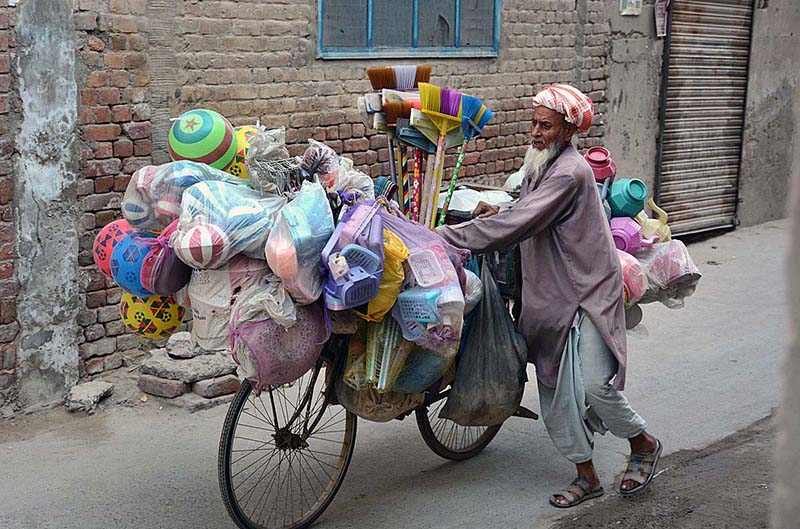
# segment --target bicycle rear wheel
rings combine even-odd
[[[326,389],[332,369],[321,358],[316,367],[290,386],[271,387],[256,397],[247,381],[242,384],[228,411],[222,431],[218,461],[219,480],[223,501],[232,519],[241,529],[307,528],[324,512],[340,488],[352,457],[356,433],[356,416],[340,406],[331,404],[331,393]]]
[[[418,428],[427,446],[435,453],[441,457],[455,461],[465,460],[475,456],[483,450],[493,439],[500,430],[501,425],[485,427],[467,427],[459,425],[451,420],[439,417],[439,413],[447,398],[447,391],[443,396],[431,404],[418,407],[415,411]]]

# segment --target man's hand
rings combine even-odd
[[[472,214],[473,218],[487,218],[492,216],[498,213],[500,208],[496,206],[491,205],[482,201],[481,200],[475,209]]]

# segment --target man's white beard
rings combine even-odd
[[[558,155],[559,148],[554,141],[548,148],[541,150],[536,149],[532,146],[528,147],[524,160],[525,174],[529,178],[534,182],[538,181],[542,176],[548,167],[548,163]]]

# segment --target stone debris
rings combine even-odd
[[[189,384],[202,380],[221,377],[232,374],[236,371],[236,363],[230,358],[229,354],[219,353],[211,355],[203,355],[188,359],[177,360],[169,357],[167,353],[155,352],[151,358],[142,363],[140,372],[145,375],[151,375],[161,378],[180,381]]]
[[[65,405],[69,411],[73,412],[78,411],[85,411],[90,414],[93,414],[100,400],[109,396],[113,393],[114,385],[107,382],[96,380],[77,385],[71,388],[65,399]]]
[[[237,376],[233,375],[226,375],[226,376],[203,380],[194,383],[192,387],[193,392],[205,398],[213,398],[234,393],[239,390],[240,382]]]
[[[157,396],[171,399],[179,396],[189,391],[191,386],[187,383],[176,380],[172,380],[145,374],[141,374],[138,380],[138,387],[142,392]]]
[[[205,353],[192,342],[190,332],[180,332],[172,335],[169,339],[166,347],[167,353],[170,357],[178,359],[190,359]]]

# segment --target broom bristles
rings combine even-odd
[[[427,83],[419,83],[420,101],[421,101],[422,109],[434,112],[440,112],[442,91],[441,87]]]
[[[415,85],[417,66],[411,65],[401,65],[399,66],[394,66],[393,68],[395,76],[396,85],[396,89],[405,91],[414,89]]]
[[[462,94],[457,91],[444,88],[441,91],[440,113],[457,117],[461,115],[461,104]]]
[[[484,127],[492,118],[494,114],[483,104],[481,100],[473,96],[464,95],[462,98],[462,130],[467,141],[472,139],[478,136]]]
[[[381,68],[368,68],[367,73],[373,90],[380,90],[384,88],[394,89],[396,82],[394,69],[390,67],[383,67]]]
[[[388,102],[383,105],[383,109],[386,116],[387,125],[393,126],[396,125],[398,118],[410,118],[412,105],[408,102]]]
[[[432,72],[432,66],[428,65],[422,65],[418,66],[417,65],[414,86],[415,88],[421,83],[428,83],[430,80]]]

